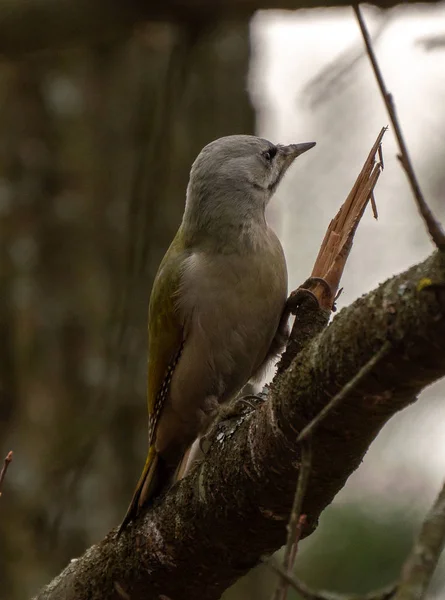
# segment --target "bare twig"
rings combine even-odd
[[[301,532],[300,519],[302,506],[311,468],[311,436],[322,420],[343,400],[353,391],[387,353],[391,347],[391,343],[386,341],[380,349],[330,401],[301,432],[296,440],[302,444],[301,468],[289,522],[287,527],[288,533],[283,562],[285,572],[291,576],[294,565],[299,537]],[[286,600],[289,582],[286,578],[282,577],[279,582],[273,600]]]
[[[302,462],[300,475],[288,527],[288,534],[283,567],[271,562],[267,563],[281,576],[274,599],[285,600],[290,585],[308,600],[422,600],[428,588],[441,553],[445,545],[445,482],[434,505],[425,519],[418,538],[402,571],[398,585],[364,597],[353,595],[341,595],[312,590],[291,575],[295,557],[292,553],[293,544],[298,544],[299,538],[298,523],[311,466],[310,457],[305,456],[312,434],[320,423],[370,372],[387,353],[392,346],[387,340],[380,349],[302,431],[296,441],[302,443]]]
[[[306,600],[391,600],[394,596],[397,590],[397,586],[393,585],[376,592],[360,596],[356,594],[344,594],[334,593],[322,590],[314,590],[298,579],[290,574],[274,559],[265,560],[265,564],[278,574],[281,578],[285,579],[288,585],[294,589]]]
[[[307,600],[422,600],[425,596],[441,553],[445,545],[445,482],[434,505],[424,521],[417,540],[414,545],[409,557],[402,570],[400,581],[396,584],[379,591],[363,596],[359,596],[355,594],[337,594],[324,591],[313,590],[304,583],[296,578],[273,559],[264,562],[272,569],[291,587]]]
[[[397,593],[393,600],[420,600],[424,598],[441,553],[445,545],[445,482],[434,504],[423,523],[420,532],[410,555],[403,568],[400,582]]]
[[[12,461],[13,456],[13,452],[9,451],[4,460],[4,463],[0,473],[0,498],[2,494],[2,486],[9,466]]]
[[[353,7],[363,38],[367,52],[381,93],[395,133],[400,152],[399,159],[408,179],[419,211],[424,221],[428,231],[434,243],[440,250],[445,251],[445,233],[440,225],[436,220],[429,207],[422,193],[417,179],[401,129],[392,95],[387,89],[373,49],[371,40],[365,23],[358,4]]]
[[[387,340],[380,349],[357,373],[329,402],[300,433],[297,439],[297,442],[301,442],[309,437],[319,425],[322,420],[359,385],[362,380],[366,377],[382,358],[387,354],[391,347],[391,343]]]
[[[293,545],[291,554],[290,559],[290,566],[289,571],[292,571],[295,564],[296,557],[298,549],[298,545],[303,532],[304,527],[307,521],[307,515],[303,514],[298,518],[297,529],[295,536],[295,540]]]
[[[303,526],[306,519],[301,513],[303,502],[308,484],[310,474],[312,459],[312,451],[311,440],[309,439],[303,442],[301,446],[301,465],[290,517],[287,527],[288,534],[284,554],[283,565],[287,573],[291,573],[293,569],[297,552],[298,544]],[[274,596],[275,600],[283,600],[287,597],[288,583],[286,579],[282,578],[278,584]]]

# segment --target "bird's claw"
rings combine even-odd
[[[319,284],[323,286],[327,294],[332,298],[332,289],[329,283],[325,279],[318,277],[310,277],[296,290],[291,293],[287,301],[288,309],[294,315],[299,306],[300,306],[309,299],[317,306],[319,306],[319,300],[309,288],[313,287]]]
[[[332,296],[332,289],[330,285],[324,278],[318,277],[309,277],[300,287],[300,288],[307,289],[318,284],[324,287],[326,293]]]
[[[199,438],[199,450],[203,453],[201,454],[206,455],[210,447],[210,445],[205,448],[204,447],[204,443],[208,442],[209,434],[205,434]]]
[[[235,404],[239,403],[248,406],[253,410],[257,409],[257,404],[260,402],[264,402],[264,400],[261,396],[254,394],[249,394],[247,395],[242,397],[235,400]],[[253,399],[256,402],[252,402]]]
[[[224,408],[221,415],[221,419],[228,420],[239,416],[247,406],[249,408],[254,411],[257,407],[255,403],[251,400],[262,400],[260,397],[253,394],[250,394],[239,398],[235,398],[231,403]]]
[[[239,417],[243,412],[246,407],[254,411],[257,407],[255,403],[250,400],[254,399],[263,401],[262,397],[250,394],[240,398],[236,398],[226,406],[220,408],[218,415],[209,429],[206,434],[202,435],[199,440],[199,447],[201,452],[205,455],[208,451],[210,447],[204,448],[204,444],[210,440],[211,440],[216,429],[218,429],[220,423]]]

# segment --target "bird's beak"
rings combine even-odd
[[[277,145],[278,151],[277,159],[279,167],[279,173],[275,180],[268,186],[272,193],[273,193],[287,170],[296,158],[316,145],[315,142],[310,142],[306,143],[285,145]]]
[[[280,150],[284,156],[288,157],[291,161],[312,148],[317,144],[314,142],[309,142],[307,143],[292,144],[285,146],[280,146]]]

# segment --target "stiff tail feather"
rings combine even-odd
[[[118,530],[118,535],[120,535],[130,521],[137,517],[142,509],[148,505],[164,491],[170,487],[175,482],[182,478],[188,472],[190,453],[193,449],[193,445],[186,450],[176,468],[169,467],[164,460],[156,451],[153,444],[149,449],[147,457],[142,474],[137,485],[130,504],[123,520]]]
[[[191,445],[184,453],[176,469],[173,477],[173,481],[176,482],[182,479],[186,475],[189,461],[189,457],[192,447]]]
[[[159,489],[160,481],[159,472],[162,468],[161,463],[162,461],[153,444],[149,449],[147,457],[142,474],[138,482],[130,504],[118,531],[118,535],[122,532],[130,521],[134,519],[139,513],[141,508],[146,505],[155,496]]]
[[[190,471],[193,466],[204,457],[204,454],[201,447],[201,438],[197,438],[183,453],[180,461],[175,471],[173,479],[174,482],[178,481],[184,478]]]

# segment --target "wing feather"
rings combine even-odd
[[[168,392],[171,379],[174,369],[181,353],[183,344],[184,328],[176,307],[176,301],[179,289],[183,259],[183,252],[178,249],[177,237],[175,238],[162,261],[154,282],[150,300],[148,325],[149,331],[148,358],[148,380],[147,393],[149,420],[149,443],[152,444],[154,437],[157,423]]]

